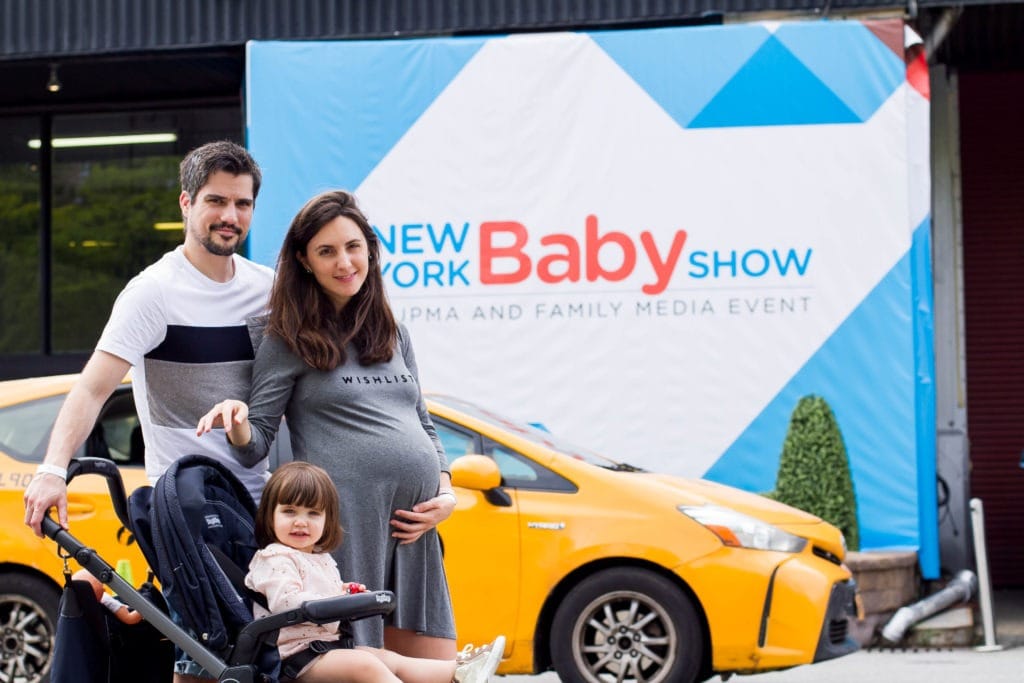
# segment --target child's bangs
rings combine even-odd
[[[280,494],[279,503],[285,505],[291,505],[320,510],[326,510],[329,505],[329,492],[324,490],[324,483],[310,471],[302,471],[283,486]]]

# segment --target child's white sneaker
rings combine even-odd
[[[475,648],[471,645],[467,645],[456,657],[456,668],[454,678],[455,683],[486,683],[499,665],[503,656],[505,641],[505,636],[498,636],[495,640],[488,644]]]

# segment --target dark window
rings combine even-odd
[[[42,462],[48,442],[51,430],[65,396],[62,395],[54,396],[0,408],[0,450],[16,459],[28,462]]]
[[[499,466],[502,476],[502,485],[515,488],[564,492],[574,492],[578,490],[575,484],[556,473],[530,459],[520,453],[500,444],[485,438],[484,443],[484,454],[493,458]]]
[[[436,431],[445,449],[449,463],[465,454],[478,454],[490,457],[498,464],[502,477],[502,486],[526,489],[575,492],[578,488],[570,481],[516,451],[483,436],[473,431],[436,416],[432,416]]]
[[[178,204],[178,157],[174,142],[120,145],[89,144],[81,147],[59,147],[62,141],[100,141],[107,135],[115,142],[125,134],[146,132],[176,134],[171,115],[117,115],[56,117],[54,121],[52,212],[52,347],[55,352],[86,351],[93,349],[108,316],[114,299],[129,279],[182,241],[181,223],[181,213]]]
[[[84,358],[95,346],[117,294],[132,277],[183,241],[177,169],[183,156],[198,145],[221,138],[242,142],[242,116],[238,106],[205,107],[0,118],[0,340],[0,378],[69,371],[82,365],[61,359]],[[154,141],[125,136],[162,135]],[[57,362],[30,362],[32,355]],[[52,143],[50,155],[44,153],[46,139]],[[48,253],[43,254],[39,246],[48,244]]]
[[[87,454],[91,456],[108,458],[121,465],[143,466],[144,462],[144,446],[140,423],[138,419],[132,393],[127,387],[121,387],[106,403],[91,437]]]
[[[474,432],[462,428],[432,415],[432,420],[439,438],[445,451],[446,456],[449,463],[461,456],[468,454],[480,454],[479,436]]]
[[[27,146],[28,140],[40,137],[38,118],[22,118],[0,119],[0,354],[28,353],[38,351],[41,345],[40,302],[40,170],[37,157]]]
[[[140,427],[131,390],[127,385],[117,389],[101,410],[100,417],[83,447],[75,456],[105,457],[121,465],[144,465],[144,449]],[[43,462],[53,426],[66,395],[61,394],[0,408],[0,451],[24,462]]]

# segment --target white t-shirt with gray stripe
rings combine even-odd
[[[132,363],[133,390],[146,448],[145,456],[147,476],[154,482],[177,458],[197,452],[223,461],[247,487],[256,501],[268,476],[266,460],[246,469],[232,455],[221,430],[196,438],[196,423],[216,402],[229,398],[249,401],[254,354],[245,319],[265,313],[274,271],[239,256],[234,256],[235,275],[230,281],[222,283],[207,278],[186,259],[181,245],[132,279],[118,297],[96,348]]]

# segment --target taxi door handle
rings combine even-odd
[[[95,512],[95,504],[91,502],[82,500],[74,500],[69,498],[67,507],[69,517],[80,517],[89,515]]]

